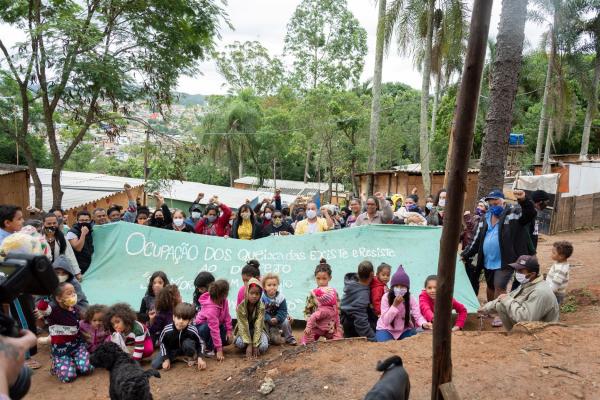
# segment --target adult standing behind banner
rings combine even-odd
[[[284,235],[282,236],[290,235],[294,235],[294,228],[285,220],[283,215],[280,210],[275,210],[272,219],[272,223],[265,228],[263,228],[264,236],[277,235]]]
[[[350,199],[349,208],[351,212],[347,217],[346,220],[346,227],[352,227],[356,222],[356,221],[362,212],[360,199],[356,198],[353,198],[351,201]]]
[[[156,209],[152,214],[149,219],[148,226],[166,229],[172,225],[173,221],[171,212],[168,206],[164,203],[164,199],[162,195],[155,193],[154,196],[156,200]]]
[[[82,274],[85,274],[90,265],[93,252],[94,251],[92,235],[91,215],[88,211],[82,210],[77,213],[77,221],[66,235],[66,238],[71,245],[74,251],[76,259]]]
[[[200,202],[204,197],[204,193],[198,193],[196,198],[188,210],[190,215],[185,221],[186,224],[190,226],[194,231],[195,227],[202,218],[202,208]]]
[[[66,239],[64,234],[59,228],[58,220],[55,214],[51,213],[47,213],[44,217],[43,222],[43,229],[42,233],[46,240],[51,250],[51,261],[53,262],[61,255],[67,258],[70,262],[73,268],[75,277],[80,281],[81,279],[81,272],[73,250],[70,243]]]
[[[539,229],[538,225],[537,214],[542,211],[546,208],[550,199],[549,194],[543,190],[535,190],[531,195],[532,200],[535,206],[536,212],[536,217],[531,225],[529,230],[532,242],[535,249],[537,249],[539,233]]]
[[[195,227],[195,232],[204,235],[224,237],[226,233],[226,228],[229,223],[229,221],[231,214],[231,209],[220,202],[217,196],[213,196],[210,200],[206,208],[204,217],[198,221]],[[220,209],[220,215],[218,214]]]
[[[238,208],[238,217],[234,220],[231,231],[231,237],[236,239],[249,240],[253,240],[261,238],[263,235],[261,224],[256,219],[253,210],[247,203]]]
[[[306,210],[306,216],[307,218],[297,223],[295,229],[295,235],[301,235],[327,231],[334,228],[334,223],[330,215],[329,210],[325,207],[321,207],[321,214],[325,217],[323,218],[317,216],[317,205],[313,202],[308,202]]]
[[[487,288],[487,300],[491,301],[506,293],[508,284],[514,270],[510,264],[516,261],[519,256],[533,254],[528,228],[528,224],[532,223],[536,214],[533,202],[527,198],[525,192],[516,189],[513,193],[519,203],[515,205],[506,205],[504,201],[504,194],[499,190],[494,190],[485,199],[490,206],[485,218],[478,225],[475,239],[469,247],[460,254],[464,261],[478,254],[477,266],[485,268],[485,273]],[[500,318],[496,317],[491,324],[496,327],[503,326]]]
[[[444,212],[446,204],[446,193],[447,195],[446,189],[441,189],[436,196],[434,202],[433,206],[429,213],[427,217],[427,221],[428,225],[437,226],[442,226],[443,224]]]
[[[372,197],[367,197],[366,204],[367,211],[359,216],[353,226],[357,226],[375,224],[387,224],[391,222],[394,216],[392,208],[388,203],[382,193],[378,192]]]

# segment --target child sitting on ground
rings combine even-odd
[[[87,343],[87,348],[90,353],[92,353],[103,343],[110,340],[110,336],[104,325],[105,315],[108,308],[103,305],[94,304],[85,311],[84,319],[80,321],[79,326],[81,333]]]
[[[220,279],[210,284],[207,292],[201,295],[199,300],[201,307],[195,318],[194,323],[198,330],[200,336],[204,342],[206,347],[204,353],[211,357],[216,351],[216,357],[218,361],[224,361],[223,347],[232,343],[232,320],[230,315],[227,297],[229,292],[229,283],[225,280]]]
[[[260,269],[259,271],[260,263],[256,260],[249,260],[246,264],[241,271],[241,275],[243,283],[243,286],[239,289],[237,297],[237,301],[236,305],[239,306],[242,302],[244,300],[244,296],[247,290],[247,286],[248,282],[251,278],[256,278],[254,279],[260,280]]]
[[[155,271],[149,279],[148,287],[145,295],[142,300],[139,312],[144,321],[147,321],[148,315],[149,312],[155,309],[155,304],[156,298],[161,290],[167,285],[170,284],[166,274],[162,271]]]
[[[197,363],[198,369],[202,370],[206,368],[206,364],[201,355],[201,339],[195,326],[190,323],[193,319],[195,314],[195,308],[192,304],[186,303],[180,303],[175,308],[173,312],[173,323],[167,325],[162,331],[159,338],[160,350],[158,355],[152,360],[152,368],[169,370],[173,361],[178,357],[182,356],[187,358],[188,366],[192,366]]]
[[[567,241],[558,241],[553,243],[552,254],[552,260],[556,262],[551,267],[547,275],[546,280],[552,289],[560,306],[563,302],[566,294],[566,288],[569,280],[570,270],[570,265],[568,262],[568,258],[573,254],[573,245]]]
[[[437,275],[431,275],[426,278],[425,285],[425,289],[420,293],[419,300],[420,312],[427,322],[433,323],[434,315],[434,309],[437,287]],[[464,305],[460,303],[453,298],[452,301],[452,308],[457,312],[457,317],[453,328],[451,329],[454,331],[463,330],[465,322],[467,318],[467,311]]]
[[[420,312],[417,300],[410,295],[410,279],[401,265],[391,278],[391,290],[382,298],[381,309],[382,313],[378,321],[375,335],[376,341],[381,342],[392,340],[400,340],[417,334],[417,327],[425,329],[432,329],[432,324],[424,319]]]
[[[61,382],[66,383],[73,381],[79,375],[85,375],[91,373],[94,369],[90,362],[90,355],[86,347],[86,343],[82,340],[79,330],[80,309],[76,306],[77,302],[77,294],[72,284],[63,281],[57,287],[54,293],[54,301],[40,300],[37,304],[37,309],[43,317],[46,317],[49,327],[52,362],[51,374],[56,375]]]
[[[135,313],[127,303],[118,303],[108,308],[105,318],[105,325],[110,327],[111,337],[111,341],[119,345],[124,352],[130,353],[129,347],[133,346],[132,359],[138,361],[151,357],[154,350],[153,342],[146,326],[137,320]]]
[[[182,302],[181,296],[179,291],[177,285],[169,284],[164,287],[159,293],[156,299],[155,310],[151,310],[148,315],[149,317],[148,329],[154,343],[158,343],[158,338],[165,326],[173,322],[173,311],[176,306],[177,305]]]
[[[261,283],[258,279],[252,278],[248,281],[244,301],[237,306],[237,324],[234,331],[235,338],[234,342],[235,346],[242,350],[246,350],[246,358],[253,359],[266,352],[268,348],[268,337],[265,331],[264,319],[265,313],[265,308],[261,298],[263,290]]]
[[[379,317],[381,313],[381,300],[384,294],[390,290],[387,286],[390,279],[391,273],[391,266],[385,263],[381,263],[377,268],[376,275],[373,279],[370,286],[371,299],[371,303],[376,316]]]
[[[285,297],[278,291],[280,283],[278,274],[268,273],[263,277],[262,282],[264,290],[261,299],[265,307],[265,324],[267,328],[270,343],[280,345],[283,343],[282,337],[280,330],[282,331],[286,343],[295,346],[297,342],[292,333],[290,322],[288,318],[287,303]]]
[[[370,306],[370,285],[373,278],[373,265],[368,261],[362,261],[358,267],[358,273],[349,273],[344,276],[344,294],[341,304],[341,320],[345,338],[356,337],[365,337],[370,341],[374,341],[375,337],[374,326],[376,319],[373,310]]]
[[[197,314],[200,310],[201,306],[199,302],[200,296],[208,291],[209,285],[215,281],[214,277],[211,273],[206,271],[201,271],[203,272],[199,272],[194,281],[194,286],[195,288],[192,297],[192,303],[196,309]]]

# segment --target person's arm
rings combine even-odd
[[[410,296],[409,303],[410,301],[410,313],[417,327],[422,327],[429,322],[423,316],[420,311],[419,304],[419,303],[414,297]]]
[[[420,294],[419,301],[419,305],[421,314],[425,319],[428,322],[432,322],[434,318],[434,310],[432,309],[432,305],[427,294],[428,293],[423,292]]]
[[[74,251],[81,252],[84,246],[86,237],[90,233],[88,228],[84,226],[84,227],[81,228],[80,236],[76,238],[70,239],[69,242],[71,245]]]
[[[225,300],[224,309],[225,321],[226,333],[227,337],[231,336],[233,331],[232,323],[232,319],[229,310],[228,302],[229,301]]]
[[[131,223],[135,223],[137,215],[137,206],[136,197],[130,185],[126,183],[124,187],[128,200],[128,205],[124,214],[123,221]]]
[[[255,325],[254,330],[254,334],[252,339],[252,343],[253,347],[259,347],[261,340],[261,336],[263,332],[264,328],[264,321],[265,309],[263,305],[259,302],[256,306],[258,310],[256,317]]]
[[[162,211],[164,216],[164,221],[167,226],[170,226],[173,222],[172,214],[169,208],[166,204],[163,203],[161,206]]]
[[[20,374],[24,364],[25,354],[28,350],[36,345],[36,336],[31,332],[27,330],[20,330],[19,337],[15,338],[10,337],[0,336],[0,396],[8,398],[10,386],[16,382]]]
[[[518,221],[520,225],[524,226],[534,221],[537,215],[534,204],[531,199],[527,198],[525,192],[521,190],[516,190],[513,192],[521,208],[521,215]]]
[[[167,350],[164,344],[164,339],[166,332],[166,326],[161,332],[158,340],[160,347],[160,355],[164,358],[166,355],[167,357]]]
[[[143,297],[141,303],[139,313],[145,315],[147,314],[149,310],[148,311],[147,306],[145,301],[145,297]]]
[[[369,338],[374,338],[374,333],[369,322],[367,311],[367,309],[369,306],[369,299],[367,298],[359,304],[359,311],[355,311],[351,313],[354,319],[354,326],[356,331],[359,336],[363,336]]]
[[[277,320],[279,324],[283,323],[287,318],[288,314],[287,305],[285,298],[280,305],[276,315]]]
[[[390,223],[393,219],[394,215],[393,211],[391,207],[388,203],[384,196],[380,193],[377,193],[380,195],[377,197],[379,201],[380,209],[382,212],[381,219],[384,224]]]
[[[74,271],[74,275],[77,276],[81,275],[81,271],[72,247],[70,241],[66,242],[65,256],[70,262],[72,267]]]
[[[219,207],[221,211],[221,216],[220,214],[218,222],[221,226],[223,230],[228,223],[232,213],[231,209],[226,205],[222,203],[220,203],[217,199],[217,204]]]
[[[393,305],[389,305],[388,298],[382,298],[381,309],[381,315],[380,317],[384,325],[390,326],[396,318],[399,312],[398,308]]]
[[[202,233],[205,222],[205,218],[201,217],[197,223],[196,224],[194,230],[196,233],[200,234]]]
[[[467,248],[461,252],[461,257],[464,259],[468,259],[474,256],[479,250],[480,244],[483,239],[484,232],[483,225],[483,218],[477,226],[477,230],[474,234],[475,239],[471,243]]]
[[[134,339],[134,347],[132,357],[135,361],[141,361],[143,357],[144,348],[146,335],[145,331],[139,322],[135,321],[134,324],[139,324],[138,329],[141,329],[141,333],[137,332]]]
[[[551,278],[549,282],[554,292],[558,291],[558,290],[567,285],[569,278],[569,266],[563,264],[560,268],[557,265],[553,265],[549,274],[548,274]]]
[[[207,313],[207,321],[214,347],[216,351],[221,351],[223,347],[220,334],[220,326],[218,317],[211,313]]]
[[[322,216],[324,213],[324,217],[326,221],[327,227],[328,230],[332,230],[334,227],[334,223],[329,211],[326,207],[322,207],[321,212],[322,210]]]
[[[372,289],[371,292],[371,302],[373,306],[373,308],[375,312],[378,316],[381,315],[381,301],[383,296],[385,292],[384,288],[380,286],[377,287]]]
[[[467,317],[467,310],[465,306],[454,299],[453,298],[452,303],[453,309],[456,311],[457,315],[455,326],[456,327],[460,328],[462,330],[464,327]]]
[[[498,299],[496,299],[486,303],[479,308],[478,312],[485,314],[488,314],[492,312],[496,309],[496,304],[498,303]]]
[[[281,211],[282,209],[282,203],[280,194],[278,188],[274,197],[275,206],[276,210]]]
[[[241,304],[237,308],[237,318],[236,331],[238,335],[241,339],[244,344],[252,344],[252,339],[250,335],[248,317],[245,305]]]

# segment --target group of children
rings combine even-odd
[[[297,344],[285,298],[279,289],[280,281],[278,274],[269,273],[261,276],[259,261],[249,260],[240,272],[244,283],[238,292],[236,306],[237,322],[234,329],[228,303],[229,283],[206,272],[200,272],[195,279],[192,303],[185,303],[176,285],[170,284],[167,275],[160,270],[152,274],[138,314],[125,302],[109,306],[89,305],[67,262],[61,259],[53,264],[60,282],[53,296],[37,301],[36,315],[47,323],[49,329],[52,360],[51,372],[63,382],[70,382],[78,376],[91,373],[90,355],[104,342],[111,341],[117,344],[135,360],[150,359],[158,348],[151,363],[154,368],[168,370],[176,359],[182,359],[190,366],[206,369],[205,357],[224,361],[223,347],[233,345],[250,358],[255,358],[265,353],[270,345]],[[401,264],[393,274],[391,265],[382,263],[375,271],[371,262],[363,261],[358,266],[357,272],[345,274],[342,300],[331,285],[332,267],[323,258],[315,268],[314,275],[316,286],[307,297],[304,313],[306,324],[300,343],[304,345],[321,339],[333,340],[349,337],[365,337],[370,341],[401,340],[433,327],[437,282],[435,274],[427,277],[418,299],[411,294],[411,281]],[[566,261],[572,251],[570,243],[562,242],[554,245],[553,257],[557,264],[551,268],[548,279],[561,301],[568,279],[568,265]],[[452,305],[457,314],[453,330],[463,329],[468,310],[453,298]]]

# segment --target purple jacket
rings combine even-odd
[[[102,328],[98,329],[94,329],[92,325],[84,320],[81,320],[79,324],[80,332],[84,337],[86,341],[88,352],[92,353],[104,342],[111,342],[111,335],[107,331]]]
[[[163,329],[169,324],[173,323],[173,311],[160,311],[157,312],[152,325],[149,326],[148,329],[154,342],[157,342]]]
[[[404,301],[397,307],[389,305],[388,298],[388,293],[383,295],[381,303],[381,315],[378,320],[376,330],[387,330],[396,340],[400,337],[404,331],[412,328],[416,328],[420,327],[427,322],[421,314],[418,301],[412,296],[410,298],[410,320],[406,326],[404,325],[405,307]]]

